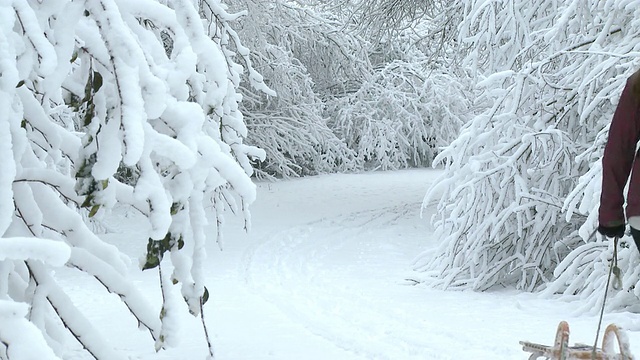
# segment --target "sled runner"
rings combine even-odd
[[[634,360],[633,356],[630,354],[628,341],[624,332],[615,325],[611,324],[606,328],[602,343],[602,349],[596,348],[594,358],[593,347],[588,345],[578,344],[569,347],[569,327],[567,321],[562,321],[558,326],[554,346],[548,346],[524,341],[520,341],[524,351],[532,353],[528,360],[534,360],[543,357],[550,360],[579,360],[583,359],[588,360],[592,359],[603,360]],[[615,348],[616,342],[620,353],[616,353]]]

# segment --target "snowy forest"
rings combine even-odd
[[[416,256],[414,281],[426,286],[452,290],[488,291],[500,287],[582,300],[585,310],[599,305],[614,246],[596,233],[602,158],[610,121],[627,78],[640,66],[640,10],[633,0],[454,0],[450,1],[374,0],[0,0],[0,254],[0,359],[61,359],[70,334],[94,359],[126,359],[104,342],[97,327],[73,304],[55,273],[65,266],[96,280],[107,293],[117,294],[140,326],[152,336],[156,352],[175,345],[175,295],[184,300],[191,315],[201,318],[210,358],[214,358],[214,344],[206,332],[205,305],[210,296],[203,278],[206,241],[224,244],[225,214],[242,215],[247,232],[251,229],[251,205],[256,197],[256,182],[324,174],[434,167],[444,170],[436,185],[425,195],[424,204],[435,201],[439,210],[432,220],[442,246]],[[145,217],[148,228],[146,251],[136,265],[116,247],[103,240],[102,218],[122,206]],[[623,288],[608,303],[609,309],[640,309],[640,267],[635,245],[623,241],[618,252]],[[131,265],[157,274],[163,305],[159,312],[148,306],[146,298],[126,276]],[[205,231],[213,223],[216,234]]]

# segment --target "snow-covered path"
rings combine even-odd
[[[271,359],[526,359],[517,341],[526,340],[551,344],[559,320],[568,320],[572,329],[571,342],[593,343],[598,319],[593,315],[574,315],[574,305],[514,292],[484,293],[439,291],[411,285],[405,279],[412,275],[411,265],[417,253],[435,245],[428,220],[433,206],[420,218],[421,199],[438,173],[435,169],[348,175],[327,175],[259,185],[258,199],[252,208],[253,230],[244,235],[239,219],[229,218],[226,227],[224,251],[219,251],[214,243],[210,245],[207,279],[211,297],[205,308],[218,360]],[[148,334],[121,332],[122,322],[131,323],[120,305],[103,305],[104,313],[94,313],[91,317],[112,324],[103,329],[113,340],[116,347],[130,353],[132,359],[204,359],[206,352],[198,320],[184,316],[181,348],[155,354]],[[615,322],[633,330],[640,330],[640,317],[632,314],[607,314],[604,323]],[[149,296],[157,295],[155,272],[132,275]],[[145,245],[113,237],[131,256],[139,256]],[[629,331],[632,349],[640,349],[640,332]],[[82,285],[75,293],[80,300],[91,297]]]
[[[404,279],[411,274],[411,262],[423,246],[428,222],[419,218],[421,199],[428,185],[423,172],[413,171],[400,176],[389,173],[322,176],[276,183],[260,183],[259,199],[253,208],[254,227],[248,238],[235,240],[228,237],[225,252],[210,255],[222,262],[237,262],[236,274],[228,274],[260,300],[252,305],[261,308],[261,300],[277,309],[276,316],[285,318],[269,324],[264,333],[252,338],[257,344],[267,345],[262,354],[258,351],[248,354],[234,353],[228,358],[329,359],[397,358],[402,352],[410,359],[425,340],[418,324],[411,327],[413,316],[401,310],[408,307],[393,300],[403,297],[396,290],[411,290]],[[238,241],[246,244],[237,248]],[[223,350],[220,343],[220,358]]]

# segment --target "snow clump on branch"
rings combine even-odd
[[[202,306],[208,297],[202,273],[207,223],[217,224],[218,242],[222,241],[220,228],[226,208],[244,213],[249,228],[249,205],[255,200],[255,187],[251,180],[253,160],[264,160],[264,151],[244,144],[247,131],[240,109],[239,78],[243,68],[236,63],[236,56],[247,57],[246,51],[236,54],[228,48],[228,38],[234,36],[227,23],[237,17],[216,0],[201,1],[199,7],[189,0],[150,1],[91,0],[86,2],[13,0],[0,3],[0,107],[0,154],[3,158],[0,183],[0,358],[20,358],[27,347],[33,358],[54,358],[64,353],[66,334],[70,334],[96,359],[123,359],[127,357],[109,344],[97,329],[72,303],[51,272],[64,264],[96,279],[109,292],[117,293],[141,326],[148,330],[157,350],[175,343],[174,312],[180,310],[170,303],[177,283],[191,313],[202,316]],[[142,269],[161,268],[164,254],[170,253],[174,271],[160,271],[164,302],[161,309],[149,305],[139,291],[126,278],[131,261],[115,247],[101,240],[87,225],[85,218],[98,218],[117,206],[128,206],[148,219],[147,252],[142,261]],[[270,91],[253,68],[247,67],[255,87],[262,91]],[[207,338],[210,358],[214,347]],[[213,215],[204,209],[213,205]]]

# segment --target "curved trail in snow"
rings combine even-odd
[[[238,276],[252,292],[273,305],[292,322],[334,347],[329,357],[326,348],[310,348],[304,359],[515,359],[529,357],[520,349],[519,340],[530,340],[545,343],[552,341],[559,320],[569,320],[572,325],[572,342],[590,342],[595,332],[594,316],[572,316],[572,305],[538,298],[534,295],[511,292],[499,293],[447,292],[409,285],[405,280],[413,275],[411,267],[416,255],[437,245],[429,221],[435,209],[435,203],[426,209],[420,218],[421,199],[439,172],[430,169],[397,172],[354,175],[335,175],[297,180],[262,188],[260,194],[268,204],[281,204],[276,209],[256,207],[255,218],[268,214],[271,232],[265,233],[243,251],[238,263]],[[619,313],[617,323],[629,323],[629,319],[620,319]]]
[[[592,343],[597,323],[597,315],[574,314],[575,304],[540,298],[533,294],[503,291],[485,293],[445,291],[410,285],[405,279],[415,277],[411,266],[417,255],[438,245],[429,221],[436,208],[430,205],[420,217],[422,197],[440,172],[435,169],[327,175],[270,183],[258,182],[258,199],[251,209],[253,227],[248,234],[244,233],[242,219],[229,217],[224,228],[224,250],[220,251],[212,239],[207,248],[206,283],[211,297],[205,307],[205,315],[218,360],[262,360],[467,359],[511,360],[528,358],[518,343],[521,339],[550,345],[560,320],[567,320],[571,327],[570,342]],[[168,359],[175,360],[205,359],[206,347],[199,318],[189,316],[185,305],[180,324],[178,347],[155,353],[148,332],[130,332],[136,321],[114,295],[105,296],[98,284],[70,270],[60,280],[70,291],[80,307],[118,349],[134,360]],[[136,261],[143,253],[146,242],[142,237],[136,217],[116,216],[111,224],[118,232],[105,237]],[[632,353],[640,354],[640,320],[634,313],[605,314],[605,324],[613,322],[628,328]],[[161,297],[155,272],[132,271],[131,278],[159,313]],[[86,352],[80,350],[66,354],[65,359],[88,359]]]
[[[294,217],[296,212],[280,214],[282,218],[294,216],[293,221],[261,239],[245,250],[238,267],[241,279],[256,293],[275,306],[292,321],[302,325],[308,332],[324,339],[344,351],[343,358],[380,359],[452,359],[457,357],[455,347],[486,349],[486,336],[440,324],[441,315],[434,316],[434,310],[427,305],[433,301],[420,298],[428,294],[422,289],[409,286],[405,279],[411,275],[411,264],[417,254],[429,245],[428,215],[420,219],[421,200],[433,176],[431,171],[415,171],[396,178],[371,177],[372,183],[344,175],[336,175],[343,180],[333,184],[325,184],[319,179],[301,179],[319,195],[306,194],[310,199],[302,199],[294,207],[308,216],[299,219]],[[320,360],[323,354],[313,353]]]
[[[295,321],[304,324],[306,329],[312,333],[328,340],[345,351],[368,358],[389,359],[404,358],[429,359],[448,358],[446,346],[459,335],[442,329],[417,315],[418,311],[410,306],[390,300],[386,295],[404,285],[402,276],[395,278],[385,270],[386,257],[397,255],[399,245],[387,242],[390,237],[384,230],[390,228],[411,211],[415,211],[421,205],[415,203],[402,207],[398,206],[351,213],[312,222],[287,229],[273,235],[266,241],[246,252],[241,269],[245,281],[266,299],[280,308],[282,312]]]

